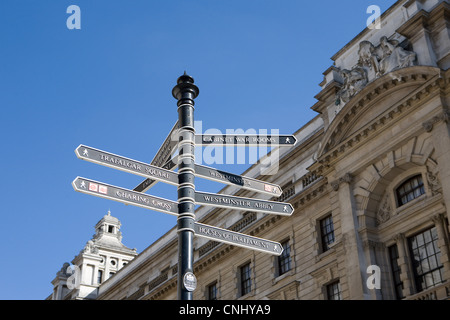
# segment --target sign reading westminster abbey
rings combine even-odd
[[[255,198],[256,192],[250,185],[275,192],[264,195],[269,209],[281,214],[269,214],[249,205],[247,210],[238,210],[225,206],[220,207],[208,205],[208,198],[200,194],[194,199],[202,205],[195,212],[196,230],[208,236],[194,238],[193,295],[194,300],[225,299],[259,300],[268,299],[282,300],[425,299],[450,299],[450,229],[450,28],[450,3],[442,0],[409,1],[399,0],[381,16],[383,28],[365,29],[332,57],[334,64],[325,71],[316,102],[311,108],[318,114],[293,134],[291,147],[276,146],[279,157],[277,174],[262,176],[259,162],[246,170],[247,188],[239,188],[231,183],[222,189],[221,195],[210,196],[214,203],[237,201],[235,197]],[[72,261],[73,267],[65,263],[52,282],[54,290],[47,299],[150,300],[177,300],[178,258],[178,238],[176,226],[140,253],[123,245],[119,221],[108,212],[95,227],[96,234]],[[230,238],[238,232],[247,235],[239,240],[282,254],[268,254],[236,246],[231,242],[216,242],[213,236]],[[241,177],[214,171],[215,179],[235,180]],[[162,170],[170,176],[174,167],[169,164]],[[214,169],[198,166],[199,172]],[[272,243],[254,239],[272,239]]]

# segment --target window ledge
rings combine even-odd
[[[326,251],[317,255],[315,258],[316,263],[320,261],[335,252],[334,246],[336,245],[336,241],[332,243],[334,244],[329,245],[329,249]]]
[[[274,285],[280,281],[282,281],[284,278],[289,277],[293,275],[294,275],[294,269],[290,269],[290,270],[279,276],[275,277],[272,281],[272,282]]]
[[[405,210],[406,210],[417,203],[424,200],[426,197],[426,193],[425,193],[414,199],[396,208],[395,213],[396,215],[400,214]]]

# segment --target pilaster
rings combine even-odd
[[[361,240],[358,233],[358,225],[356,213],[356,204],[353,194],[352,185],[353,177],[348,173],[331,183],[332,188],[337,194],[338,206],[340,213],[342,238],[344,250],[346,258],[345,261],[347,273],[347,284],[349,292],[349,300],[356,300],[369,299],[371,298],[365,285],[366,283],[362,276],[366,274],[367,266],[365,259]]]

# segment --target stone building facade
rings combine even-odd
[[[243,175],[278,184],[283,188],[282,196],[276,200],[292,203],[296,211],[290,217],[251,212],[242,213],[222,208],[200,207],[195,214],[198,222],[280,242],[285,249],[280,257],[199,238],[195,238],[194,269],[198,282],[193,299],[450,299],[450,239],[449,235],[450,197],[450,2],[442,0],[399,0],[381,16],[381,29],[365,29],[332,57],[333,65],[325,71],[320,92],[316,95],[317,103],[311,108],[319,114],[295,133],[298,142],[294,148],[280,148],[277,170],[262,173],[258,164],[249,168]],[[100,300],[123,299],[177,299],[177,231],[174,227],[97,288],[95,298]],[[220,192],[245,197],[262,197],[250,191],[227,186]]]
[[[107,214],[95,225],[95,233],[92,238],[72,261],[72,266],[67,262],[63,264],[61,270],[57,272],[55,279],[52,282],[54,288],[52,294],[46,299],[51,300],[73,300],[96,299],[99,286],[135,258],[137,254],[136,249],[131,249],[122,244],[122,234],[120,230],[121,224],[119,220],[111,215],[109,210]]]

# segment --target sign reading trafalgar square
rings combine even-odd
[[[178,186],[178,174],[169,170],[127,158],[104,151],[83,145],[80,145],[75,151],[78,158],[98,164],[131,173],[155,180],[164,182]]]

